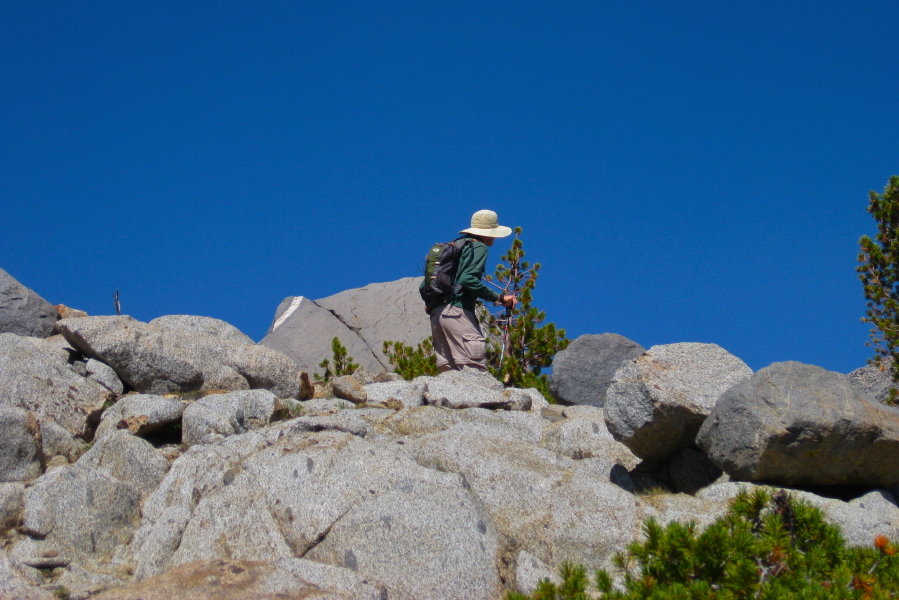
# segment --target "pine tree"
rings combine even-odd
[[[860,240],[861,251],[858,258],[860,264],[857,270],[864,287],[864,294],[867,301],[866,315],[861,321],[874,325],[870,332],[871,341],[867,344],[875,349],[876,357],[868,361],[884,370],[891,361],[891,374],[894,382],[899,382],[899,316],[899,176],[891,176],[882,196],[871,190],[868,211],[877,223],[878,232],[873,240],[865,235]],[[897,399],[897,388],[890,389],[889,404],[895,404]]]
[[[492,315],[487,319],[488,369],[506,385],[522,388],[534,387],[540,390],[545,397],[550,397],[548,377],[540,371],[550,366],[556,353],[566,348],[570,342],[566,337],[565,329],[557,329],[554,323],[541,324],[546,318],[545,313],[532,305],[533,294],[541,265],[537,263],[532,265],[524,260],[525,254],[520,236],[523,228],[515,227],[511,249],[501,257],[504,262],[498,265],[493,276],[486,278],[507,294],[518,294],[519,302],[515,309],[508,309],[499,316]]]

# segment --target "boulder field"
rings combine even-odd
[[[538,391],[507,388],[491,376],[465,370],[405,381],[386,371],[378,343],[388,339],[420,340],[410,326],[419,317],[377,317],[378,308],[390,314],[421,308],[409,298],[415,287],[404,280],[337,294],[327,302],[284,301],[264,343],[257,344],[226,323],[201,316],[166,316],[145,324],[126,316],[52,318],[52,332],[5,326],[0,341],[0,598],[93,598],[109,600],[289,598],[354,599],[501,599],[509,589],[529,592],[564,561],[610,568],[613,555],[639,536],[646,518],[708,523],[724,513],[738,490],[762,485],[785,488],[821,507],[853,545],[870,545],[877,534],[895,537],[899,522],[895,494],[899,480],[899,410],[883,405],[869,394],[883,387],[872,372],[848,376],[797,363],[778,363],[754,373],[740,360],[714,344],[681,343],[645,348],[613,334],[580,338],[557,358],[552,389],[557,404],[550,404]],[[330,353],[330,339],[341,327],[372,355],[355,374],[334,379],[312,396],[307,372]],[[299,359],[277,347],[303,349],[303,310],[317,319],[339,321],[338,329],[316,331],[309,339],[329,342],[316,358]],[[16,311],[13,320],[42,323],[24,314],[48,312],[14,280]],[[407,290],[384,306],[369,305],[371,290]],[[404,329],[391,331],[389,322],[396,318]]]

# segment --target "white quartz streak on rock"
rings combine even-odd
[[[294,313],[301,304],[304,298],[302,296],[294,297],[289,306],[284,312],[275,322],[272,327],[272,331],[276,330],[279,327]]]

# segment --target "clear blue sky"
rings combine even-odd
[[[478,208],[496,209],[503,225],[522,225],[527,256],[544,265],[534,302],[571,336],[614,331],[647,346],[684,341],[716,342],[757,369],[776,361],[797,360],[848,373],[869,358],[861,285],[854,271],[860,235],[875,231],[866,209],[868,190],[882,191],[890,175],[899,174],[899,1],[634,2],[28,2],[0,1],[0,266],[52,302],[109,315],[114,291],[120,288],[123,312],[145,321],[169,313],[218,317],[261,340],[281,299],[292,294],[320,298],[350,288],[415,275],[430,244],[452,238]],[[491,266],[508,246],[508,240],[492,249]]]

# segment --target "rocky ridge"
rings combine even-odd
[[[876,534],[896,536],[899,510],[895,502],[899,411],[876,402],[851,377],[796,363],[779,363],[755,373],[720,347],[708,344],[669,344],[633,354],[636,345],[615,335],[598,340],[612,351],[596,352],[596,340],[570,346],[596,355],[569,361],[580,372],[592,359],[600,387],[581,404],[551,405],[535,390],[506,389],[492,377],[472,372],[452,372],[407,382],[379,372],[379,363],[333,382],[326,397],[309,397],[301,366],[270,345],[258,345],[226,323],[202,317],[168,316],[144,324],[128,317],[69,317],[54,325],[63,334],[44,338],[0,334],[0,597],[137,599],[170,598],[501,598],[509,588],[528,592],[564,560],[607,567],[614,553],[639,536],[644,519],[713,521],[742,486],[784,486],[821,507],[853,544],[870,544]],[[368,309],[349,308],[363,330],[373,326],[381,337],[394,336]],[[588,377],[575,386],[553,389],[588,389]]]

